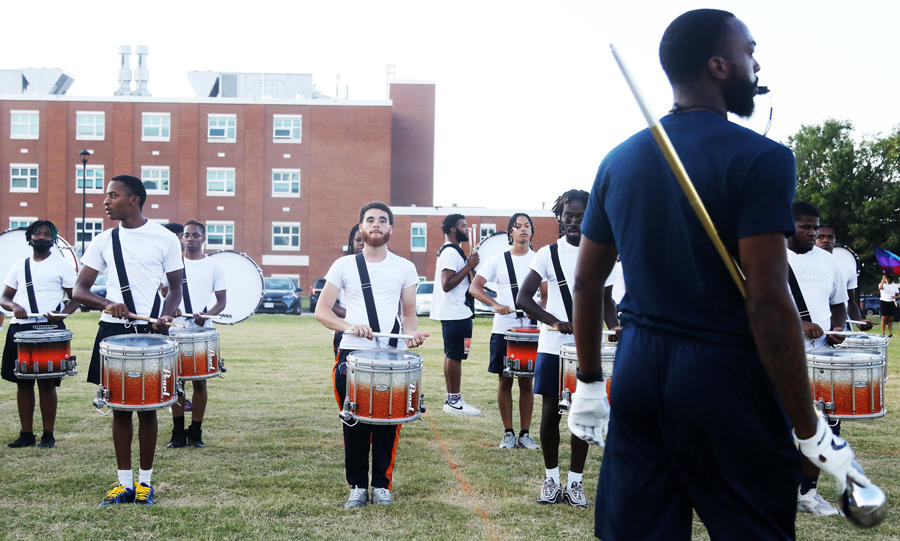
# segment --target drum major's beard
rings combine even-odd
[[[368,245],[374,248],[378,248],[384,245],[389,241],[390,237],[390,231],[384,231],[380,237],[370,237],[368,233],[364,231],[360,231],[364,244]]]

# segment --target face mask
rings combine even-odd
[[[32,240],[31,243],[33,247],[37,252],[44,253],[50,250],[53,245],[53,241],[49,240]]]

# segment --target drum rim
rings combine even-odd
[[[807,362],[813,361],[828,360],[827,362],[841,363],[852,362],[854,357],[858,357],[864,359],[868,356],[879,358],[883,361],[884,357],[881,352],[873,350],[852,349],[846,348],[836,348],[833,350],[813,350],[807,351]],[[821,353],[811,353],[814,351],[821,351]]]
[[[540,325],[533,325],[535,326],[528,325],[530,326],[513,327],[509,328],[506,332],[515,332],[527,334],[539,334],[541,329]]]
[[[50,338],[65,336],[70,341],[73,336],[73,332],[68,329],[59,329],[57,330],[37,330],[19,331],[14,336],[14,341],[18,343],[29,343],[52,342],[62,342],[68,340],[51,340]],[[36,337],[42,337],[47,338],[44,340],[30,340],[32,333]],[[20,339],[19,335],[28,335]]]

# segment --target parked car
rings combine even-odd
[[[264,284],[265,288],[263,296],[257,309],[258,313],[273,313],[300,314],[301,310],[301,298],[299,294],[303,288],[296,287],[290,278],[264,278]]]
[[[315,283],[311,289],[309,310],[314,313],[315,311],[319,296],[324,288],[327,281],[323,278],[318,278]]]
[[[416,292],[416,315],[429,316],[431,312],[432,300],[434,289],[434,283],[430,281],[419,283]],[[492,315],[493,311],[492,307],[476,299],[475,302],[475,315]],[[496,298],[496,292],[486,285],[485,290],[491,297]]]
[[[108,274],[101,274],[97,276],[94,284],[91,288],[91,292],[101,297],[105,298],[107,293],[107,286]],[[86,312],[90,310],[87,306],[81,306],[81,311]]]
[[[880,315],[880,297],[865,295],[860,296],[860,312],[866,316]]]

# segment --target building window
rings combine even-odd
[[[225,114],[216,115],[210,114],[208,117],[208,142],[225,142],[234,143],[236,140],[236,115],[223,115]]]
[[[300,251],[300,223],[285,223],[277,222],[273,223],[272,234],[272,250],[281,250]]]
[[[168,166],[141,166],[141,177],[146,190],[148,194],[157,195],[169,195],[169,189],[170,172]]]
[[[482,224],[480,230],[480,239],[484,239],[492,235],[496,232],[496,224]]]
[[[166,142],[170,141],[170,113],[152,113],[144,112],[142,115],[142,141],[161,141]]]
[[[37,217],[9,217],[9,229],[27,228],[28,226],[37,221]]]
[[[411,252],[422,252],[426,251],[427,227],[427,223],[411,223]]]
[[[38,164],[10,164],[10,192],[29,192],[34,193],[38,192]]]
[[[302,130],[302,115],[274,115],[273,142],[278,143],[300,143]]]
[[[76,140],[104,140],[105,136],[105,112],[76,112]]]
[[[88,165],[86,174],[83,174],[84,167],[79,163],[76,167],[76,192],[81,194],[83,181],[85,182],[86,187],[85,191],[88,193],[95,193],[100,194],[104,193],[104,165]]]
[[[207,168],[207,196],[235,196],[235,168]]]
[[[207,222],[206,226],[207,238],[207,248],[221,250],[234,248],[234,222]]]
[[[300,170],[282,169],[272,169],[272,197],[300,197]]]
[[[75,243],[79,249],[83,238],[86,247],[103,229],[103,218],[89,218],[84,221],[84,228],[81,219],[75,219],[76,240]]]
[[[11,113],[11,139],[39,139],[39,111],[21,111],[13,110]]]

